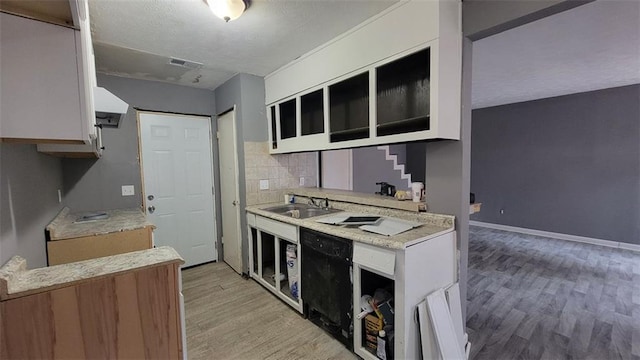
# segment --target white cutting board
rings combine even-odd
[[[359,226],[359,229],[383,235],[390,236],[396,235],[422,225],[421,223],[414,222],[392,218],[384,217],[375,225],[363,225]],[[334,225],[341,223],[351,216],[372,216],[370,214],[342,212],[340,213],[326,216],[315,220],[317,222]]]
[[[334,225],[339,224],[346,220],[348,218],[354,216],[359,216],[357,217],[366,216],[373,216],[370,214],[356,213],[344,212],[340,212],[340,213],[327,216],[314,220],[317,222]]]
[[[359,227],[359,229],[383,235],[392,236],[402,233],[411,229],[423,225],[419,223],[407,221],[393,218],[383,218],[381,221],[374,225],[363,225]]]

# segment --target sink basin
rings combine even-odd
[[[302,204],[289,204],[263,209],[277,214],[288,216],[295,217],[302,219],[324,215],[325,215],[342,211],[337,209],[328,209],[318,208],[310,205]],[[295,216],[297,212],[300,216]]]

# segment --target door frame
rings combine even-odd
[[[217,130],[216,139],[218,139],[220,131],[219,121],[221,116],[232,112],[233,145],[235,174],[236,181],[239,181],[240,177],[240,171],[238,147],[237,128],[237,105],[233,105],[230,109],[224,111],[216,115],[216,128]],[[237,199],[238,203],[236,207],[237,219],[237,230],[239,245],[239,250],[238,254],[241,268],[240,274],[244,273],[246,268],[243,253],[246,249],[243,245],[244,239],[242,228],[242,214],[241,209],[244,203],[240,196],[240,184],[236,182],[235,191],[235,198]],[[224,262],[224,254],[225,250],[223,240],[222,242],[223,234],[220,238],[222,251],[218,251],[219,259]],[[220,171],[220,161],[218,161],[217,170],[220,175],[220,183],[222,183],[222,175]],[[221,218],[224,216],[222,208],[222,195],[221,198],[221,210],[220,208]],[[217,140],[218,154],[221,152],[219,140],[218,142]],[[221,225],[225,221],[221,221]],[[224,229],[221,233],[224,234]]]
[[[323,187],[326,185],[323,180],[327,169],[324,168],[324,159],[325,157],[323,153],[328,152],[336,152],[341,151],[348,155],[347,158],[349,165],[348,164],[349,169],[347,181],[348,181],[348,189],[344,189],[349,191],[353,191],[353,150],[350,148],[346,149],[342,149],[326,150],[319,152],[318,163],[318,181],[319,187]]]
[[[143,114],[168,115],[183,117],[199,117],[204,119],[202,120],[208,119],[209,131],[209,147],[212,164],[211,170],[213,210],[212,214],[213,218],[213,231],[214,247],[216,252],[215,261],[220,261],[220,247],[218,241],[216,194],[217,191],[215,182],[216,176],[216,170],[213,149],[213,134],[212,117],[209,115],[180,113],[138,109],[136,108],[136,118],[138,149],[138,165],[140,173],[141,186],[140,187],[140,193],[142,198],[141,209],[146,217],[146,194],[144,176],[142,150],[141,122],[140,115]],[[152,233],[152,244],[155,248],[155,243],[153,237],[153,231]]]

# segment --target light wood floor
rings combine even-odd
[[[640,254],[628,251],[494,230],[472,227],[470,239],[467,330],[472,344],[471,359],[623,359],[640,360]],[[183,287],[185,299],[189,359],[356,359],[355,355],[314,325],[303,318],[252,280],[244,280],[224,263],[212,263],[183,271]]]
[[[472,344],[471,359],[627,359],[640,360],[640,253],[624,250],[475,227],[470,229],[467,327]]]
[[[223,263],[210,263],[183,271],[183,292],[185,299],[186,325],[188,358],[192,360],[205,359],[357,359],[345,347],[282,302],[254,281],[244,279]]]

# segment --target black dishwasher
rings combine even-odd
[[[301,296],[304,303],[304,312],[308,319],[325,330],[347,347],[353,349],[353,324],[352,320],[353,306],[353,291],[351,278],[352,256],[353,252],[352,241],[306,229],[301,227],[300,231],[301,247]]]

